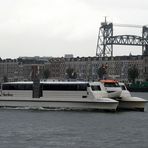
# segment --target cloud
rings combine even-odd
[[[99,27],[101,22],[104,21],[104,16],[107,16],[107,20],[116,23],[127,24],[146,24],[146,15],[148,10],[146,9],[148,2],[145,0],[141,1],[133,0],[123,0],[125,1],[111,0],[109,1],[107,0],[102,1],[100,0],[38,0],[0,0],[0,40],[1,56],[5,57],[9,56],[12,57],[23,56],[23,54],[27,56],[36,54],[37,55],[43,55],[45,54],[51,56],[62,56],[67,52],[82,56],[95,55],[95,50]],[[117,29],[115,28],[115,32],[119,33],[120,32],[125,34],[131,30],[123,28]],[[135,33],[134,29],[131,33]],[[13,53],[9,53],[10,50]]]

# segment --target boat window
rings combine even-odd
[[[87,84],[43,84],[43,90],[47,90],[58,91],[86,91],[87,89]]]
[[[102,90],[100,89],[102,88],[98,85],[91,85],[91,89],[94,91]]]
[[[3,84],[2,87],[3,90],[32,90],[32,84]]]
[[[119,87],[121,86],[117,83],[104,83],[104,86],[107,87]]]
[[[120,85],[122,89],[122,90],[126,90],[126,87],[124,85]]]
[[[85,83],[83,84],[41,84],[41,86],[43,89],[44,90],[59,91],[86,91],[88,86],[87,82],[85,85]],[[33,84],[13,84],[7,83],[9,84],[3,84],[2,87],[3,90],[32,90],[33,88]]]
[[[3,90],[15,90],[15,86],[11,84],[3,84],[2,87]]]

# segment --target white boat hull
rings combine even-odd
[[[63,99],[58,100],[46,98],[39,98],[41,99],[33,98],[22,98],[20,99],[16,97],[0,97],[0,107],[23,107],[36,108],[40,108],[40,107],[52,109],[55,108],[67,109],[78,110],[105,110],[116,111],[118,105],[118,101],[115,101],[111,99],[105,98],[97,100],[67,100],[61,100]],[[103,100],[104,99],[106,100]],[[107,100],[109,101],[106,101]]]
[[[136,110],[145,111],[146,109],[146,105],[147,101],[141,98],[135,97],[129,97],[125,98],[122,98],[121,101],[119,101],[118,109],[123,109],[132,110]]]

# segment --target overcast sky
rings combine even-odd
[[[119,24],[125,24],[144,25],[148,24],[148,0],[92,0],[0,0],[0,58],[16,58],[20,56],[47,56],[60,57],[65,55],[63,54],[74,54],[74,56],[95,56],[96,50],[97,38],[100,25],[101,22],[104,21],[104,16],[107,16],[107,20],[114,23]],[[131,52],[133,54],[141,54],[141,48],[134,47],[134,50],[131,46],[126,47],[122,46],[118,47],[114,46],[114,55],[127,55]],[[114,27],[115,33],[119,34],[137,34],[141,36],[141,29],[133,28],[120,28]]]

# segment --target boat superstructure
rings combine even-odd
[[[122,90],[118,82],[119,81],[114,80],[110,80],[106,79],[108,80],[101,80],[101,81],[104,85],[106,89],[107,93],[108,91],[108,96],[109,98],[120,99],[120,97]]]
[[[3,107],[36,107],[55,108],[76,109],[85,109],[106,110],[113,110],[115,111],[118,105],[118,101],[108,98],[108,95],[103,84],[99,82],[58,82],[60,81],[55,82],[51,82],[47,81],[49,82],[40,82],[40,86],[41,96],[40,98],[32,98],[33,82],[11,82],[3,83],[1,86],[0,106]]]

